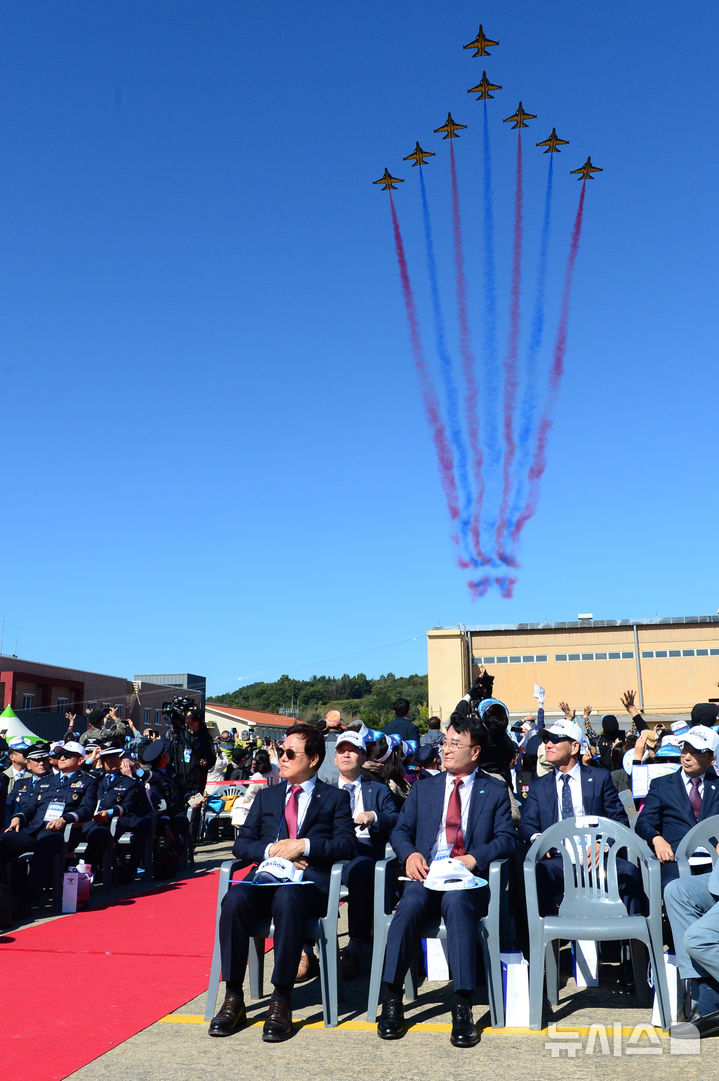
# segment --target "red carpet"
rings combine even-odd
[[[26,1081],[59,1081],[201,993],[207,988],[213,941],[218,875],[214,873],[171,883],[152,892],[105,907],[98,907],[0,936],[0,946],[4,959],[0,998],[0,1015],[3,1019],[2,1078]]]

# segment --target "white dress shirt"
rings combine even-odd
[[[442,813],[439,827],[435,841],[431,851],[431,859],[435,858],[438,849],[443,849],[448,847],[446,835],[446,821],[450,797],[454,787],[455,776],[447,772],[446,777],[445,790]],[[466,841],[468,826],[468,816],[471,790],[476,774],[474,772],[463,778],[463,783],[459,787],[461,811],[461,826],[462,834]],[[453,844],[449,842],[450,850]]]
[[[692,778],[690,777],[682,770],[682,778],[688,797],[692,790]],[[702,774],[698,788],[698,791],[701,799],[703,800],[705,774]]]
[[[298,799],[297,828],[298,837],[299,836],[314,789],[317,777],[313,775],[310,779],[302,783]],[[291,786],[288,782],[286,789],[285,808],[291,797]],[[309,855],[310,849],[310,842],[309,838],[304,838],[305,849],[304,854],[305,856]],[[277,842],[272,842],[265,848],[264,859],[269,858],[269,850]],[[278,831],[281,827],[281,823]]]
[[[566,776],[570,778],[569,785],[572,801],[574,817],[578,817],[584,814],[581,784],[581,773],[579,761],[568,771],[564,772],[556,771],[555,777],[558,805],[558,820],[562,821],[562,794],[564,790],[564,782],[562,778]]]
[[[337,784],[340,789],[347,790],[347,785],[352,785],[352,791],[347,791],[350,797],[352,817],[356,820],[359,814],[364,813],[363,796],[361,782],[359,776],[355,781],[351,782],[344,779],[340,776]],[[372,842],[370,838],[367,826],[363,826],[355,822],[355,829],[357,841],[366,845],[372,846]],[[377,822],[377,816],[375,812],[369,812],[373,817],[373,822]]]

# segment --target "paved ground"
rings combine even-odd
[[[449,1044],[450,1020],[446,985],[426,982],[406,1012],[412,1027],[402,1041],[386,1043],[377,1039],[375,1027],[366,1022],[367,974],[345,985],[338,1029],[323,1029],[318,979],[296,988],[294,1002],[295,1036],[284,1044],[268,1045],[261,1042],[261,1026],[268,999],[248,1005],[249,1026],[232,1037],[216,1040],[206,1035],[205,993],[70,1076],[75,1081],[190,1081],[204,1076],[223,1077],[237,1075],[312,1081],[323,1077],[345,1081],[456,1081],[458,1071],[467,1069],[508,1077],[556,1078],[558,1072],[575,1079],[588,1078],[603,1068],[626,1080],[681,1076],[708,1077],[719,1068],[719,1039],[689,1045],[670,1040],[649,1027],[650,1011],[639,1007],[616,980],[611,966],[605,967],[599,989],[578,989],[570,979],[560,992],[560,1005],[546,1021],[559,1026],[559,1033],[489,1029],[489,1012],[480,1004],[474,1014],[484,1031],[478,1048],[458,1051]],[[227,843],[198,849],[196,873],[216,867],[228,854]],[[138,891],[125,887],[118,896]]]

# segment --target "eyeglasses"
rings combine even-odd
[[[544,742],[547,743],[548,742],[556,745],[562,742],[572,742],[571,737],[562,736],[554,734],[547,734],[544,738]]]
[[[471,746],[471,743],[461,743],[457,740],[445,740],[442,746],[444,750],[456,750],[462,748],[467,748]]]
[[[288,760],[291,761],[296,758],[298,753],[303,754],[306,752],[296,752],[291,749],[286,749],[280,746],[277,750],[278,758],[287,757]]]
[[[74,752],[69,752],[60,750],[57,755],[58,759],[74,757],[77,754]],[[76,756],[80,757],[79,755]]]

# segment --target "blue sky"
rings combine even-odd
[[[5,450],[4,653],[114,673],[191,670],[206,674],[211,693],[234,689],[243,680],[289,674],[426,671],[425,631],[433,625],[566,619],[591,610],[597,618],[714,613],[719,605],[716,548],[717,283],[716,140],[712,137],[719,10],[711,4],[663,5],[657,18],[641,5],[486,3],[378,3],[144,2],[4,5],[0,8],[1,306]],[[465,93],[484,69],[503,89],[491,104],[499,302],[507,313],[515,138],[501,122],[520,100],[538,116],[525,140],[525,337],[547,160],[533,145],[553,128],[572,143],[556,158],[547,324],[553,328],[579,186],[569,173],[590,155],[605,171],[589,185],[572,301],[568,352],[538,512],[524,531],[515,597],[472,601],[449,542],[450,528],[410,353],[385,194],[370,183],[387,167],[407,180],[395,194],[429,355],[431,339],[417,182],[402,159],[418,141],[438,154],[425,172],[451,324],[448,146],[432,133],[449,111],[468,127],[456,147],[475,338],[481,341],[481,105]],[[501,46],[482,60],[461,49],[480,23]]]

